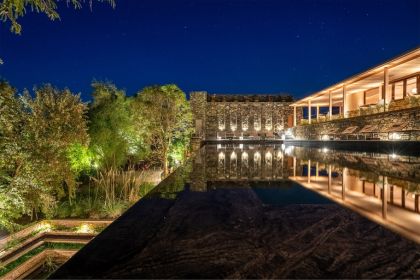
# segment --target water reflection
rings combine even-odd
[[[420,242],[420,215],[419,205],[420,183],[420,157],[400,156],[394,153],[385,154],[345,152],[332,151],[327,148],[313,149],[281,145],[222,145],[216,146],[205,146],[197,157],[203,162],[200,182],[201,189],[210,182],[219,181],[274,181],[289,179],[317,193],[399,233],[405,236]],[[194,190],[194,179],[190,185]],[[228,155],[229,161],[224,159]]]

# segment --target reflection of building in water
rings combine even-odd
[[[413,240],[420,242],[420,158],[394,155],[342,152],[323,149],[310,149],[281,145],[206,145],[200,151],[194,161],[190,184],[191,189],[195,191],[205,191],[212,186],[226,187],[231,182],[243,182],[238,186],[245,186],[252,182],[274,182],[269,186],[276,187],[275,182],[290,179],[305,187],[357,212],[370,219]]]
[[[196,134],[203,140],[210,140],[231,138],[235,139],[246,139],[275,138],[286,129],[293,126],[293,108],[289,106],[294,99],[288,95],[210,95],[205,92],[193,92],[191,95],[191,105],[194,118]]]
[[[324,150],[297,148],[293,150],[294,161],[294,168],[293,172],[294,176],[290,178],[304,186],[387,227],[409,238],[420,242],[420,204],[419,200],[420,188],[420,180],[418,172],[420,168],[420,158],[391,155],[340,152]]]
[[[193,169],[191,183],[193,189],[197,182],[201,182],[199,189],[206,189],[202,182],[215,181],[273,181],[287,179],[288,176],[292,169],[292,158],[284,156],[284,146],[279,145],[263,146],[258,145],[254,146],[246,145],[216,145],[207,145],[202,148],[198,154],[193,165]]]

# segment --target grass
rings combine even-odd
[[[55,243],[49,242],[42,244],[42,245],[35,248],[8,264],[0,267],[0,278],[16,268],[20,265],[47,249],[54,249],[73,250],[77,250],[81,249],[84,245],[85,244],[71,243]]]

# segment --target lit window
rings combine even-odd
[[[403,81],[401,81],[394,84],[395,87],[394,92],[394,100],[395,100],[403,99],[403,88],[404,84]]]
[[[417,78],[415,77],[407,80],[406,91],[408,95],[414,95],[418,93],[417,84]]]

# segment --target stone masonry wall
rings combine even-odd
[[[420,107],[414,108],[380,113],[372,115],[362,116],[344,119],[335,120],[316,124],[298,126],[292,129],[296,139],[307,140],[322,140],[323,135],[329,134],[327,133],[337,127],[336,137],[342,137],[346,135],[341,134],[347,127],[356,126],[359,128],[353,133],[356,133],[367,125],[373,125],[376,127],[377,135],[375,135],[381,139],[388,140],[388,133],[394,125],[403,124],[404,126],[401,130],[407,132],[407,136],[409,131],[417,130],[417,132],[411,132],[411,140],[416,140],[420,141]]]

